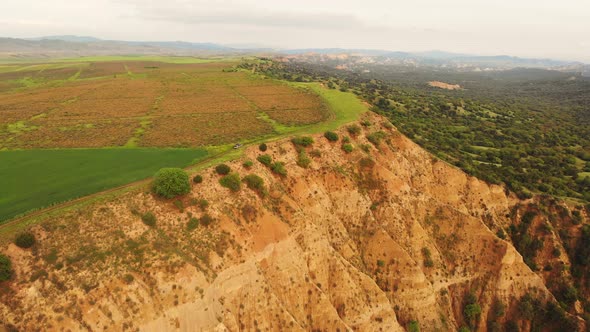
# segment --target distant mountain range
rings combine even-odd
[[[293,49],[275,49],[244,45],[236,45],[232,47],[215,43],[198,43],[179,41],[127,41],[105,40],[89,36],[61,35],[25,39],[9,38],[0,38],[0,59],[39,58],[50,58],[107,55],[161,55],[194,56],[229,55],[276,55],[295,60],[319,62],[341,62],[344,67],[352,62],[385,64],[412,67],[434,67],[467,70],[490,70],[507,69],[519,67],[553,69],[564,71],[575,71],[590,75],[590,66],[579,62],[544,59],[523,58],[505,55],[491,56],[481,56],[440,51],[416,52],[397,52],[382,50],[327,48]]]

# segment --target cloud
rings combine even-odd
[[[254,26],[262,28],[289,28],[312,29],[332,29],[337,30],[367,27],[362,21],[354,15],[345,13],[341,14],[337,13],[317,12],[286,11],[257,8],[253,6],[236,5],[228,6],[221,4],[214,5],[195,2],[175,1],[171,6],[169,2],[165,5],[141,2],[134,0],[122,0],[117,2],[133,6],[133,12],[123,17],[155,21],[162,21],[195,25],[201,24],[235,26]]]

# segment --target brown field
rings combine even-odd
[[[330,114],[318,95],[271,80],[256,78],[245,72],[223,72],[233,63],[210,63],[178,64],[149,61],[112,61],[106,62],[47,64],[0,68],[0,148],[57,148],[122,146],[130,142],[135,146],[158,147],[191,147],[229,143],[273,133],[274,129],[267,117],[287,126],[315,123],[326,119]]]

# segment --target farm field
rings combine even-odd
[[[138,149],[76,149],[40,150],[0,151],[0,187],[2,191],[0,198],[0,222],[25,212],[75,198],[149,177],[162,167],[185,167],[207,157],[207,151],[203,149],[166,149],[140,148]]]
[[[0,201],[0,222],[27,212],[136,181],[150,176],[162,166],[187,167],[208,156],[211,162],[238,156],[240,151],[230,149],[234,142],[250,144],[272,140],[289,135],[311,133],[334,129],[344,123],[355,120],[366,108],[355,95],[325,88],[317,83],[288,83],[233,69],[235,61],[209,61],[201,59],[169,59],[133,58],[125,62],[122,57],[105,58],[100,61],[75,62],[71,60],[41,64],[21,63],[0,65],[0,185],[3,191]]]
[[[272,124],[291,126],[308,125],[326,120],[330,114],[321,97],[307,89],[298,88],[275,80],[263,79],[244,71],[232,70],[233,61],[218,62],[176,63],[143,60],[123,61],[116,58],[110,61],[49,63],[45,64],[9,64],[0,66],[0,149],[77,148],[121,147],[194,147],[232,143],[261,136],[276,134]]]

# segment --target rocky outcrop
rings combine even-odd
[[[554,301],[541,276],[531,270],[511,243],[495,235],[510,224],[511,209],[518,201],[501,187],[484,183],[429,155],[374,114],[367,114],[361,135],[350,139],[355,148],[351,154],[342,150],[341,145],[316,135],[314,146],[305,148],[312,161],[308,169],[297,166],[298,149],[288,140],[268,144],[272,159],[284,162],[288,175],[282,178],[254,160],[262,153],[252,147],[229,166],[241,175],[256,174],[264,178],[268,193],[262,196],[246,188],[235,194],[219,185],[218,176],[209,169],[203,170],[204,183],[193,186],[191,193],[178,202],[160,200],[145,191],[134,192],[32,227],[40,243],[31,251],[10,246],[4,250],[15,262],[16,276],[3,286],[0,317],[6,325],[28,330],[241,331],[403,331],[418,324],[422,331],[454,331],[465,325],[484,332],[492,320],[504,324],[516,315],[518,299],[529,293],[541,301]],[[215,222],[192,230],[186,227],[190,219],[211,216]],[[157,215],[156,227],[143,225],[140,215],[148,211]],[[370,143],[365,136],[380,131],[383,137]],[[468,304],[480,306],[472,316],[465,311]],[[241,165],[246,158],[256,163],[250,170]],[[494,309],[500,302],[506,308],[500,316]],[[345,127],[338,131],[341,138],[349,135]],[[526,329],[526,323],[516,322]]]

